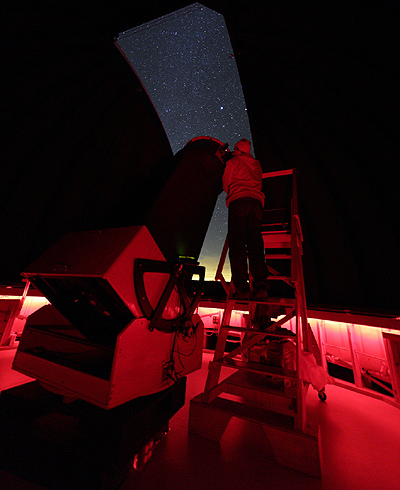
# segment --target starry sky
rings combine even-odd
[[[237,141],[243,137],[252,140],[246,106],[230,39],[223,16],[199,4],[195,4],[119,34],[116,43],[142,82],[157,111],[169,139],[173,153],[177,152],[192,138],[198,136],[210,136],[229,144],[231,151]],[[225,192],[219,196],[200,256],[200,264],[206,266],[206,280],[213,280],[227,232],[227,209],[225,203]],[[230,273],[228,263],[225,270],[228,277]]]

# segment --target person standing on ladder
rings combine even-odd
[[[226,204],[228,208],[228,238],[232,280],[235,290],[232,296],[233,299],[263,301],[267,299],[268,282],[268,269],[265,262],[265,255],[263,239],[261,229],[264,201],[265,197],[262,191],[262,171],[260,163],[250,154],[251,148],[250,142],[244,138],[236,143],[232,158],[228,160],[223,176],[223,188],[226,193]],[[248,258],[252,280],[252,286],[250,290],[247,260]]]

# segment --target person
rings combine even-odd
[[[228,208],[228,241],[232,280],[235,290],[231,298],[246,300],[256,300],[263,301],[267,299],[268,282],[267,284],[268,270],[265,260],[265,253],[261,227],[265,197],[262,191],[262,171],[260,163],[251,154],[251,143],[244,138],[236,143],[232,156],[227,162],[223,177],[223,188],[226,193],[226,204]],[[252,282],[250,290],[247,260],[248,258]]]

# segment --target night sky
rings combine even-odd
[[[157,111],[165,129],[174,153],[178,151],[192,138],[198,136],[210,136],[229,144],[231,150],[240,138],[245,137],[252,141],[246,106],[229,36],[223,16],[197,3],[122,33],[118,36],[117,45],[141,80]],[[227,230],[227,209],[225,203],[225,192],[218,199],[199,260],[206,268],[206,279],[214,279],[215,271],[225,239]],[[229,266],[225,268],[229,276]]]

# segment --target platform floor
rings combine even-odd
[[[322,448],[322,480],[317,479],[284,467],[275,462],[271,451],[265,445],[264,434],[254,426],[238,419],[232,419],[219,444],[188,432],[189,400],[203,391],[209,361],[212,357],[211,352],[204,352],[202,369],[188,376],[185,406],[171,419],[169,432],[154,449],[152,457],[142,470],[133,470],[121,487],[121,490],[220,490],[224,489],[239,490],[386,490],[400,490],[400,410],[382,401],[331,385],[326,387],[327,401],[321,402],[312,387],[308,392],[307,403],[310,416],[320,424]],[[14,351],[0,351],[0,391],[20,384],[29,379],[10,370]],[[6,472],[0,472],[0,489],[5,490],[45,490]],[[226,370],[225,375],[231,374],[232,370]]]

